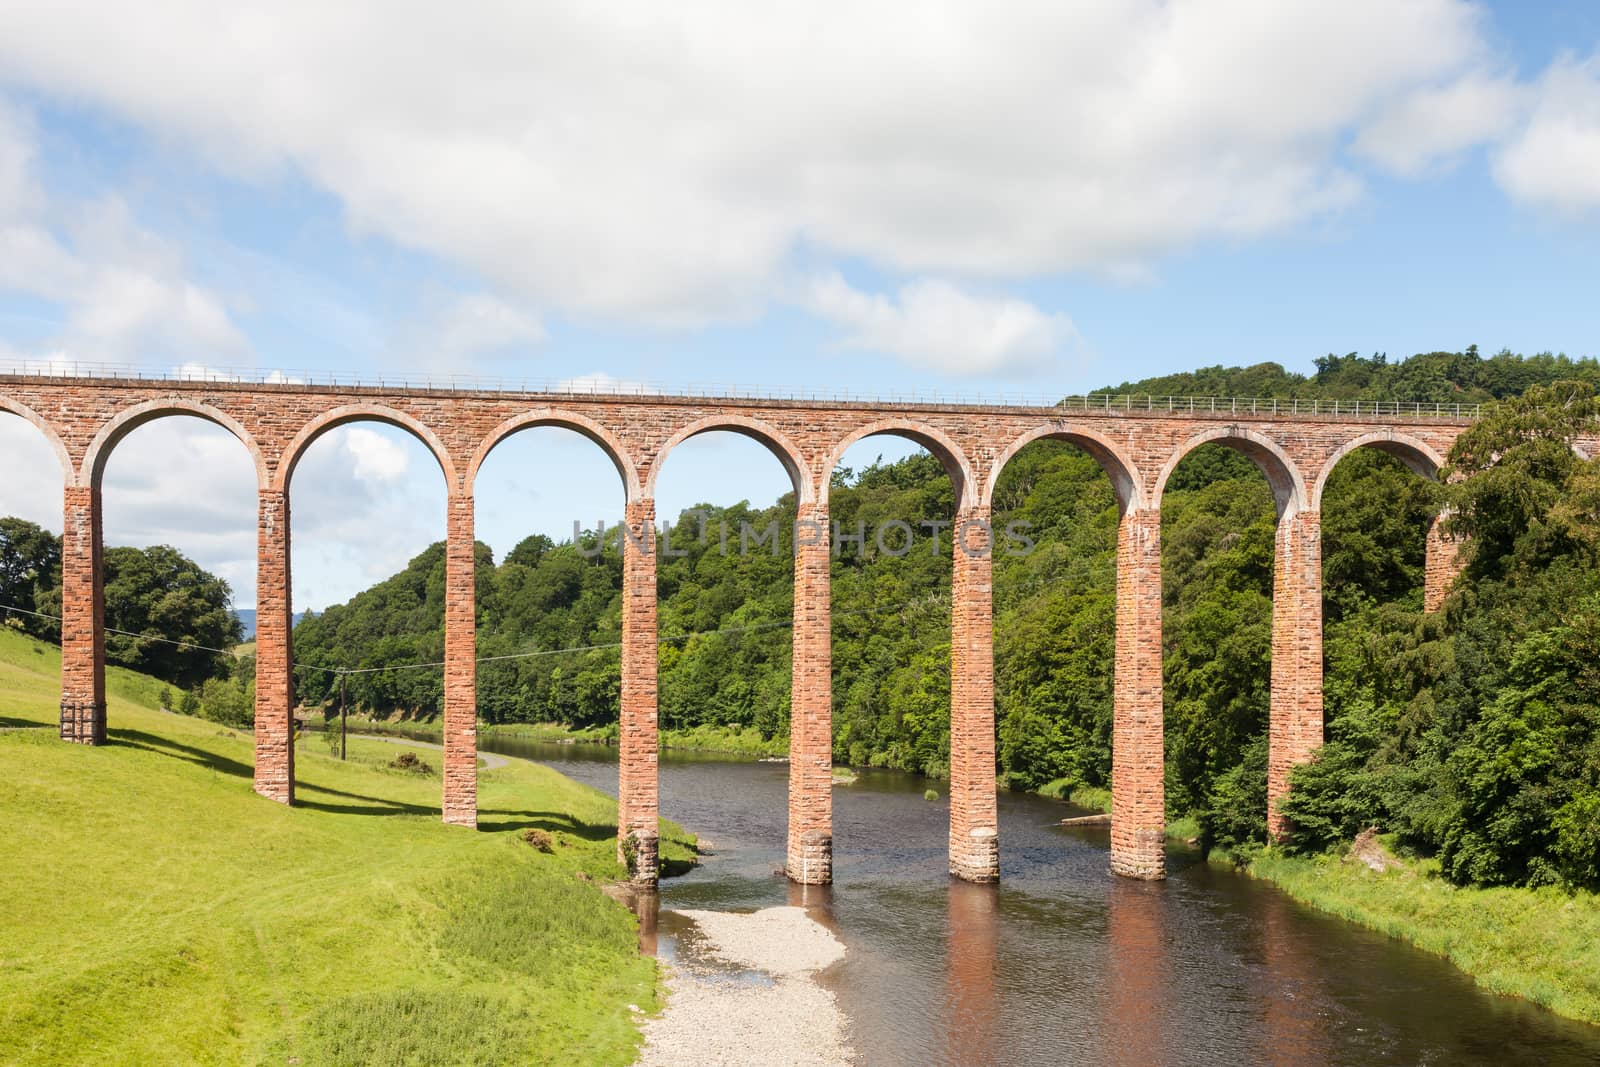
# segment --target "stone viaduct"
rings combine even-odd
[[[1164,876],[1164,824],[1160,507],[1166,479],[1186,453],[1207,441],[1234,448],[1257,463],[1273,488],[1278,512],[1271,668],[1269,823],[1281,831],[1277,806],[1292,766],[1307,759],[1323,737],[1320,504],[1328,476],[1342,457],[1362,446],[1381,449],[1431,478],[1472,414],[1437,406],[1266,401],[1097,396],[1041,406],[734,398],[76,377],[0,375],[0,408],[30,422],[50,441],[64,473],[61,737],[93,745],[105,741],[101,483],[108,457],[126,435],[151,420],[176,414],[205,418],[237,436],[254,461],[259,492],[255,790],[283,804],[295,799],[289,493],[297,462],[316,437],[344,423],[374,419],[410,431],[433,453],[448,487],[443,819],[468,828],[476,824],[474,478],[496,444],[526,427],[564,426],[593,440],[615,464],[626,498],[618,844],[640,881],[657,876],[657,665],[654,483],[663,462],[677,443],[708,431],[732,431],[754,438],[776,454],[792,480],[801,522],[827,531],[830,475],[850,444],[873,434],[907,437],[937,455],[953,482],[957,506],[952,586],[950,872],[973,882],[998,878],[991,566],[986,530],[995,483],[1009,458],[1032,441],[1057,438],[1078,445],[1104,466],[1119,499],[1113,753],[1112,869],[1138,879]],[[787,874],[806,884],[832,880],[830,537],[796,545]],[[1455,573],[1453,548],[1435,526],[1428,532],[1427,605],[1436,608]]]

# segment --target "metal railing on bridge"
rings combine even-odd
[[[979,394],[918,390],[871,393],[842,389],[812,389],[719,383],[713,384],[663,385],[596,375],[559,379],[447,375],[443,376],[380,372],[367,376],[327,371],[213,367],[194,364],[160,368],[106,362],[66,360],[0,361],[0,377],[13,376],[225,383],[278,386],[301,385],[407,391],[487,392],[585,396],[635,396],[927,406],[1018,407],[1093,413],[1440,418],[1477,418],[1482,413],[1480,404],[1307,398],[1235,397],[1095,393],[1069,396],[1007,392]]]

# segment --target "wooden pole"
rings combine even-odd
[[[347,671],[340,671],[340,710],[341,732],[340,755],[341,762],[346,759],[347,721],[346,688]]]

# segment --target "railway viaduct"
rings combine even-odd
[[[1094,396],[1045,405],[576,393],[515,388],[356,385],[0,374],[0,408],[37,426],[59,457],[64,479],[61,738],[96,745],[105,741],[101,483],[108,457],[126,435],[151,420],[175,414],[205,418],[237,436],[254,461],[259,494],[257,656],[254,786],[263,797],[289,805],[295,798],[289,492],[297,461],[318,436],[344,423],[374,419],[409,431],[432,451],[448,487],[443,819],[469,828],[477,823],[473,479],[488,454],[506,437],[531,426],[568,427],[595,442],[615,464],[626,498],[618,840],[638,881],[655,880],[657,855],[657,669],[654,483],[663,461],[679,442],[709,431],[736,431],[765,445],[785,465],[797,500],[787,872],[796,882],[828,883],[832,868],[830,590],[830,537],[804,534],[827,530],[830,475],[849,445],[872,434],[908,437],[936,455],[953,482],[957,504],[952,583],[950,873],[971,881],[998,878],[991,564],[988,519],[996,481],[1009,458],[1033,440],[1064,439],[1092,454],[1110,476],[1120,507],[1116,598],[1111,867],[1136,879],[1164,876],[1164,835],[1160,508],[1165,482],[1185,453],[1208,441],[1238,450],[1261,467],[1277,503],[1270,697],[1269,823],[1275,833],[1290,769],[1320,745],[1323,735],[1320,505],[1327,480],[1338,460],[1356,448],[1380,448],[1430,478],[1476,412],[1448,406]],[[1455,550],[1434,523],[1427,536],[1426,604],[1435,609],[1455,575]]]

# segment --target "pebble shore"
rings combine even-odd
[[[642,1067],[714,1067],[751,1064],[832,1067],[854,1063],[846,1038],[844,1018],[833,995],[815,980],[818,972],[842,958],[846,949],[831,932],[807,916],[803,908],[787,906],[746,913],[698,911],[678,912],[695,923],[700,937],[685,940],[666,978],[667,998],[664,1013],[643,1023],[645,1042],[638,1064]],[[730,964],[747,972],[729,974]]]

